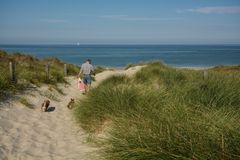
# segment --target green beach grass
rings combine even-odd
[[[131,78],[124,76],[113,76],[104,81],[97,87],[91,90],[87,96],[78,102],[74,113],[76,118],[82,127],[91,134],[96,134],[103,131],[105,138],[101,139],[97,138],[97,142],[101,142],[100,152],[105,159],[124,160],[145,160],[178,159],[198,159],[202,160],[211,159],[240,159],[240,67],[217,67],[208,70],[208,76],[204,77],[203,71],[198,71],[172,68],[159,62],[153,62],[144,67]]]
[[[10,92],[13,93],[26,88],[30,84],[34,84],[38,86],[42,84],[48,84],[53,86],[57,90],[61,93],[61,90],[57,88],[57,83],[67,83],[64,76],[64,62],[63,62],[56,58],[51,58],[40,60],[29,55],[27,55],[20,53],[9,54],[6,52],[1,50],[0,53],[0,69],[0,98],[4,97],[4,96]],[[9,70],[9,62],[11,61],[16,62],[16,72],[17,84],[12,83],[10,79]],[[79,67],[75,65],[71,64],[67,64],[68,71],[68,75],[77,75],[79,71]],[[45,65],[47,64],[51,65],[50,66],[50,75],[49,79],[47,78],[45,69],[46,71]]]

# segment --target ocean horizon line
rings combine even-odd
[[[15,46],[13,45],[20,46],[109,46],[107,45],[112,46],[142,46],[140,45],[147,46],[175,46],[173,45],[178,46],[240,46],[240,43],[231,43],[233,44],[225,43],[193,43],[195,44],[187,43],[152,43],[117,43],[84,43],[80,44],[74,43],[69,44],[67,43],[51,43],[53,44],[45,43],[38,43],[34,44],[28,43],[30,44],[24,43],[22,44],[18,43],[14,44],[16,43],[9,44],[11,43],[8,43],[4,44],[0,44],[0,46]]]

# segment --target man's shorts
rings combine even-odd
[[[86,73],[83,77],[83,83],[87,85],[90,85],[91,83],[91,76],[90,75],[86,75]]]

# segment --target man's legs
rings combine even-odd
[[[84,75],[84,81],[83,81],[86,86],[85,92],[87,93],[89,90],[91,86],[91,76],[89,75]]]

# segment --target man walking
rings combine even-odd
[[[84,64],[82,64],[78,77],[82,77],[83,82],[86,86],[86,91],[88,91],[91,85],[91,74],[94,74],[94,69],[91,63],[91,60],[89,59],[88,58]]]

